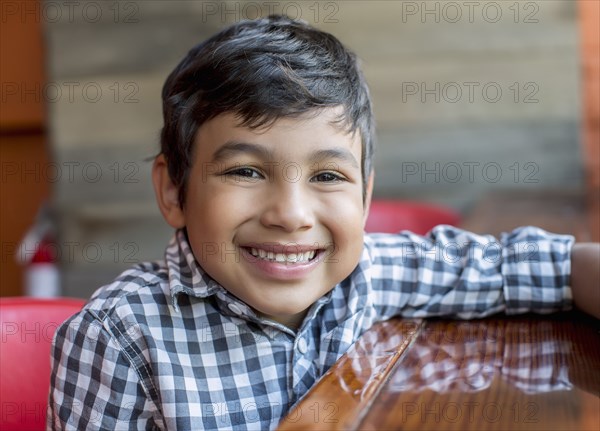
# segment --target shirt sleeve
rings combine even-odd
[[[153,419],[156,408],[148,398],[135,369],[131,365],[130,359],[103,324],[90,313],[84,311],[65,322],[59,329],[54,337],[51,358],[52,369],[47,418],[47,430],[143,429],[159,429]]]
[[[478,235],[450,226],[440,225],[424,236],[403,232],[394,235],[384,234],[366,236],[366,255],[361,264],[373,290],[372,299],[381,319],[400,315],[406,317],[425,317],[444,316],[468,319],[483,317],[500,312],[511,314],[529,312],[546,313],[571,309],[572,297],[570,283],[572,236],[552,234],[536,227],[524,227],[502,235],[499,241],[491,235]]]

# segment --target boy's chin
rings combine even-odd
[[[299,326],[306,315],[308,311],[308,308],[296,307],[289,307],[289,303],[284,309],[270,307],[262,310],[255,309],[255,313],[262,318],[270,319],[283,324],[289,327],[295,327]]]

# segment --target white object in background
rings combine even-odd
[[[60,296],[60,275],[57,266],[53,263],[43,263],[31,263],[26,269],[24,273],[25,291],[25,295],[35,297],[45,297],[47,298]]]
[[[20,244],[16,257],[17,262],[24,265],[24,294],[28,296],[49,298],[50,297],[56,297],[61,295],[60,278],[60,274],[58,266],[56,263],[60,254],[52,240],[54,238],[53,225],[48,207],[44,204],[40,209],[33,225],[26,234]]]

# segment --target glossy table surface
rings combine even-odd
[[[549,316],[497,317],[471,321],[441,320],[392,320],[378,324],[365,333],[352,347],[320,380],[280,424],[279,430],[341,429],[382,430],[389,429],[422,430],[600,430],[600,323],[575,312]]]

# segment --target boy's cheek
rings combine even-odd
[[[359,229],[352,239],[344,241],[340,241],[332,244],[328,249],[323,261],[330,267],[332,272],[336,274],[339,282],[349,276],[359,263],[362,253],[364,245],[363,229]]]

